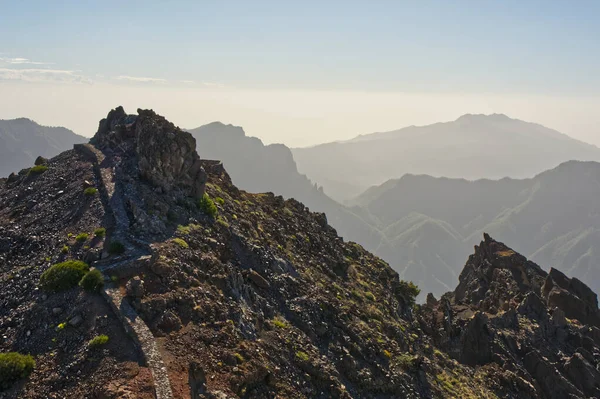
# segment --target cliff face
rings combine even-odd
[[[0,180],[0,350],[32,354],[37,363],[33,373],[0,394],[2,398],[88,397],[114,398],[444,398],[448,397],[581,398],[598,395],[599,332],[597,298],[583,283],[553,271],[549,273],[487,236],[469,259],[456,290],[438,300],[430,296],[426,306],[413,306],[419,289],[404,281],[385,263],[356,244],[341,239],[322,213],[312,213],[300,202],[271,194],[252,194],[237,189],[220,162],[199,160],[192,137],[149,110],[132,117],[118,107],[102,121],[94,140],[42,163],[45,167]],[[75,284],[56,293],[39,284],[41,274],[63,260],[81,260],[100,271],[105,283],[100,293],[86,292]],[[99,349],[87,344],[92,338],[105,334],[110,340]]]

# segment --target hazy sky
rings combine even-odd
[[[132,113],[139,107],[151,107],[182,127],[194,127],[216,120],[243,126],[248,134],[260,137],[266,142],[281,142],[294,146],[348,138],[364,133],[455,119],[463,113],[499,113],[543,124],[600,146],[600,26],[600,2],[526,1],[374,1],[370,2],[200,1],[178,2],[138,1],[0,1],[0,118],[27,116],[43,124],[62,125],[88,136],[94,134],[98,120],[119,103]]]

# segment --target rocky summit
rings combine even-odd
[[[194,138],[151,110],[138,110],[137,115],[129,115],[119,106],[101,121],[94,139],[0,181],[0,352],[23,357],[10,368],[2,367],[12,359],[0,357],[0,398],[416,398],[600,398],[600,328],[597,296],[582,282],[552,269],[548,272],[487,235],[467,261],[456,290],[436,299],[430,294],[425,305],[415,305],[418,288],[400,278],[388,265],[356,244],[340,238],[322,213],[313,213],[300,202],[269,193],[251,194],[236,188],[220,162],[199,159]]]

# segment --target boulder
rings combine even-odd
[[[38,156],[35,161],[34,163],[36,166],[39,165],[46,165],[48,163],[48,159],[41,156]]]
[[[127,282],[126,287],[127,296],[138,299],[143,297],[145,292],[143,280],[141,280],[139,276],[135,276]]]

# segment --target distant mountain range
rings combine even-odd
[[[324,187],[324,191],[333,198],[342,202],[352,198],[371,186],[381,184],[390,179],[394,179],[409,173],[472,179],[487,178],[497,179],[505,177],[527,178],[569,160],[600,161],[600,149],[540,125],[510,118],[503,114],[483,115],[466,114],[454,121],[417,127],[413,126],[389,132],[361,135],[351,140],[318,145],[313,147],[292,149],[299,171],[315,182]]]
[[[600,209],[600,163],[569,161],[529,179],[518,180],[512,179],[467,181],[463,179],[436,178],[423,175],[407,175],[366,191],[354,201],[356,209],[367,212],[386,238],[378,247],[377,253],[396,267],[405,279],[413,280],[426,290],[439,294],[456,285],[464,257],[469,254],[483,232],[513,243],[515,249],[540,264],[555,268],[585,281],[596,291],[600,291]]]
[[[4,177],[13,172],[17,172],[22,169],[33,165],[35,159],[40,155],[47,158],[52,157],[65,150],[72,148],[73,144],[87,142],[88,139],[62,127],[52,127],[42,126],[31,120],[26,118],[20,118],[11,120],[0,120],[0,177]]]

